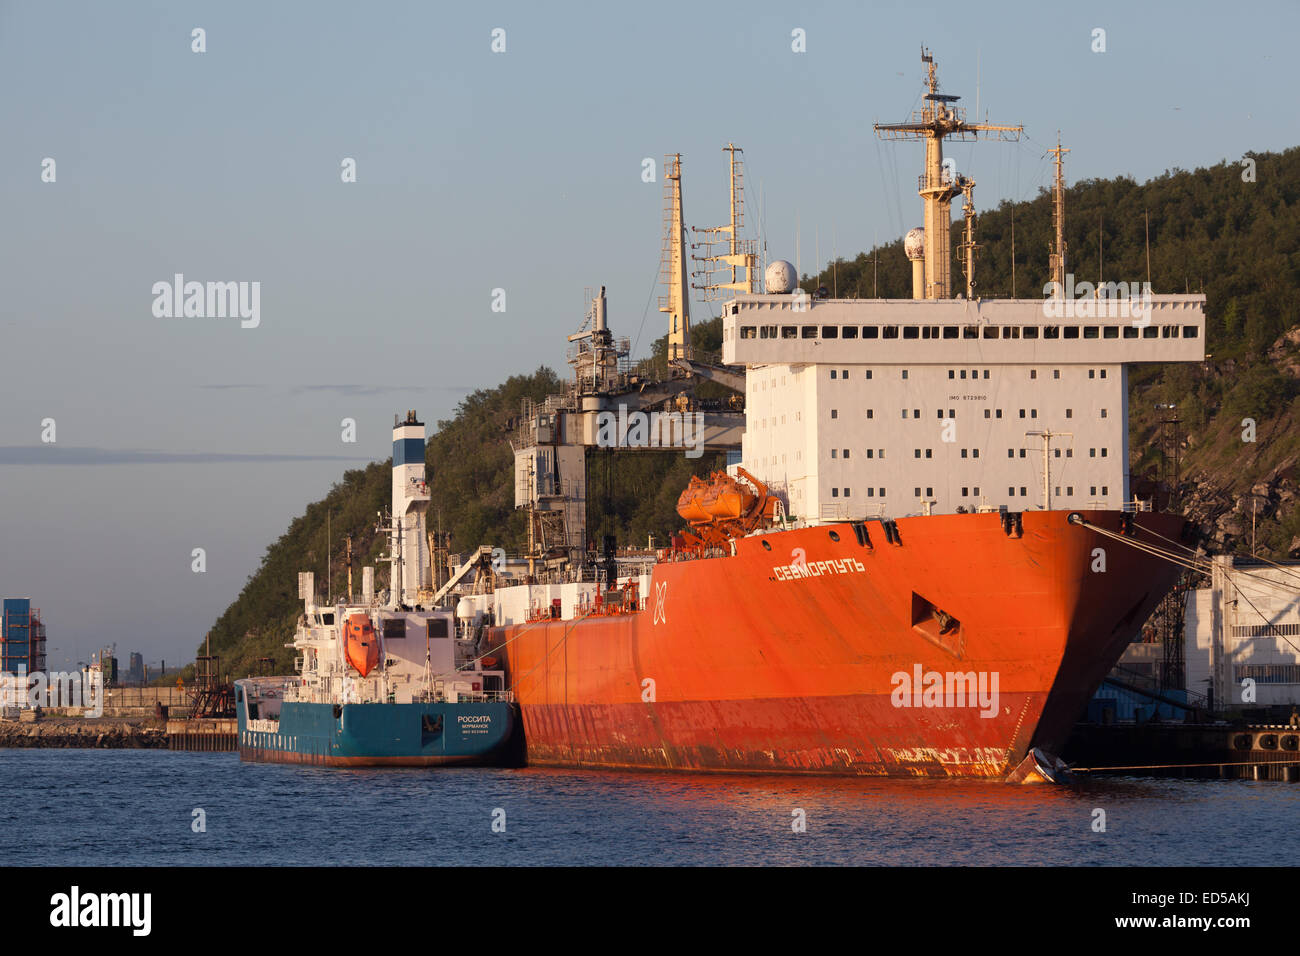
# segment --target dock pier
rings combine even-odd
[[[169,750],[216,752],[234,752],[237,748],[237,720],[233,718],[188,718],[188,719],[167,719],[166,732]]]
[[[1280,724],[1233,725],[1224,723],[1212,724],[1149,723],[1136,725],[1077,724],[1063,754],[1074,773],[1093,775],[1129,775],[1208,779],[1238,779],[1300,783],[1300,728]]]

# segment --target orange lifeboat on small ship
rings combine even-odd
[[[369,617],[363,613],[353,613],[345,619],[343,636],[347,661],[365,678],[379,663],[379,644]]]

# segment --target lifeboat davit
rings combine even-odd
[[[363,613],[353,613],[346,618],[344,624],[344,632],[345,652],[347,660],[364,678],[379,664],[379,644],[369,617]]]

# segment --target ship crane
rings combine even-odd
[[[709,452],[740,450],[744,424],[744,372],[712,363],[698,353],[691,334],[690,303],[692,288],[701,292],[705,302],[755,291],[758,265],[757,242],[740,236],[744,223],[743,168],[739,147],[729,142],[730,216],[726,226],[693,230],[699,240],[691,246],[684,217],[681,153],[665,155],[662,247],[660,277],[666,293],[659,297],[659,310],[667,315],[666,376],[639,375],[632,366],[628,339],[615,337],[609,325],[605,287],[589,293],[583,323],[568,339],[573,379],[566,394],[551,396],[539,403],[525,399],[513,448],[515,458],[515,507],[528,512],[529,574],[535,573],[540,563],[557,572],[586,562],[586,448],[601,447],[637,451],[689,451],[692,457]],[[693,393],[701,381],[712,381],[738,394],[724,401],[700,402]]]
[[[970,209],[967,215],[967,233],[964,247],[968,295],[973,289],[973,211],[969,191],[975,182],[955,174],[944,166],[943,141],[950,138],[960,142],[992,137],[1002,141],[1018,141],[1024,127],[966,121],[965,109],[954,105],[960,96],[939,92],[935,58],[922,46],[921,58],[927,69],[926,105],[914,112],[909,123],[875,124],[874,131],[883,140],[924,140],[926,149],[925,170],[918,180],[918,192],[924,203],[924,299],[941,299],[951,297],[951,200],[965,191]]]

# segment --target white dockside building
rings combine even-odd
[[[1228,555],[1214,556],[1209,586],[1188,592],[1185,620],[1185,644],[1186,680],[1188,689],[1212,697],[1216,707],[1300,705],[1300,563],[1274,564]]]

